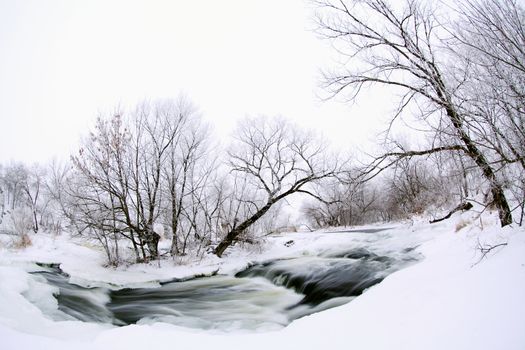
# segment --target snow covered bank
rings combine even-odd
[[[321,252],[330,247],[366,247],[369,235],[356,233],[297,233],[271,239],[266,248],[274,247],[264,253],[233,251],[227,259],[219,261],[211,257],[201,266],[180,267],[168,266],[155,270],[153,266],[139,266],[126,269],[107,271],[99,267],[98,255],[86,247],[70,247],[68,242],[58,239],[54,246],[36,242],[34,247],[19,253],[3,251],[0,261],[0,337],[3,349],[141,349],[145,347],[160,349],[171,349],[175,347],[227,349],[266,349],[271,348],[332,349],[524,349],[525,343],[525,233],[522,228],[498,228],[495,219],[489,216],[473,221],[468,213],[443,223],[432,225],[421,223],[399,225],[379,233],[383,237],[381,248],[387,251],[399,247],[414,246],[426,258],[419,263],[393,274],[348,304],[300,319],[280,331],[249,334],[221,334],[192,330],[161,323],[150,325],[136,325],[117,328],[74,321],[52,321],[22,295],[31,287],[25,273],[24,260],[62,262],[66,271],[77,278],[105,283],[150,283],[156,279],[187,275],[196,271],[207,272],[220,267],[222,272],[235,271],[245,266],[248,261],[262,260],[287,255],[303,255]],[[481,260],[478,244],[508,244],[492,250]],[[48,302],[49,291],[41,288],[41,302]],[[287,247],[283,243],[294,240],[293,246]],[[456,232],[466,220],[470,224]]]

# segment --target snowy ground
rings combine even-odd
[[[270,238],[263,248],[250,251],[234,250],[223,260],[210,256],[201,261],[181,266],[172,261],[163,261],[160,267],[152,265],[137,265],[115,269],[103,268],[103,256],[91,247],[74,244],[62,237],[53,239],[42,234],[32,237],[33,246],[16,252],[0,248],[0,349],[143,349],[147,347],[158,349],[188,348],[193,349],[275,349],[279,348],[316,349],[322,348],[341,349],[525,349],[525,230],[521,228],[499,228],[495,217],[488,214],[476,219],[473,213],[465,213],[438,224],[430,225],[422,221],[383,226],[390,228],[382,233],[381,247],[386,251],[401,247],[418,245],[417,251],[425,257],[421,262],[394,273],[348,304],[299,319],[282,330],[263,333],[224,333],[199,331],[161,323],[120,327],[71,321],[54,321],[42,313],[42,308],[52,311],[57,305],[44,284],[36,286],[27,273],[34,261],[60,263],[75,283],[88,286],[111,283],[116,288],[123,285],[151,286],[162,280],[202,273],[209,273],[219,268],[221,273],[230,273],[244,268],[248,262],[288,256],[313,254],[333,247],[366,246],[366,235],[349,232],[292,233]],[[478,245],[493,245],[507,243],[491,251],[482,260]],[[294,245],[287,247],[283,243],[294,240]]]

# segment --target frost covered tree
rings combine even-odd
[[[457,11],[462,14],[463,21],[456,26],[452,36],[462,48],[458,53],[464,66],[473,71],[472,79],[466,81],[461,91],[468,102],[463,106],[472,117],[472,122],[477,128],[485,131],[483,135],[483,145],[493,156],[506,179],[506,184],[521,209],[519,224],[523,223],[525,199],[525,117],[525,25],[525,11],[522,3],[514,0],[487,0],[483,1],[467,1],[457,4]]]
[[[98,119],[94,130],[85,141],[78,154],[72,158],[74,173],[69,189],[70,207],[74,208],[73,219],[80,232],[87,232],[104,246],[109,260],[118,263],[119,240],[125,239],[130,243],[138,262],[159,258],[159,244],[161,227],[172,236],[171,254],[184,254],[190,238],[199,235],[201,220],[197,221],[198,211],[191,205],[197,205],[194,200],[200,190],[205,188],[213,162],[208,162],[205,156],[207,151],[206,128],[201,124],[194,108],[182,98],[178,100],[158,101],[154,103],[142,103],[127,113],[120,111],[107,118],[102,116]]]
[[[457,14],[458,19],[453,23],[430,2],[411,0],[396,3],[384,0],[344,1],[315,1],[318,6],[317,21],[321,35],[332,40],[338,51],[345,58],[340,66],[325,74],[326,87],[332,96],[343,94],[353,100],[365,89],[374,86],[388,87],[400,95],[399,104],[392,117],[389,128],[399,119],[426,133],[428,147],[418,150],[404,148],[387,134],[389,149],[380,156],[374,159],[365,171],[366,176],[371,177],[405,158],[424,156],[442,152],[456,152],[467,158],[477,169],[487,184],[491,197],[490,203],[497,208],[502,227],[512,223],[512,214],[504,189],[505,180],[499,164],[506,162],[501,152],[497,152],[489,140],[500,140],[502,145],[506,144],[510,162],[518,162],[522,153],[515,154],[498,132],[506,135],[508,128],[501,124],[485,123],[487,112],[482,117],[472,112],[474,104],[479,103],[491,111],[495,107],[488,94],[477,97],[473,105],[465,90],[477,80],[477,72],[484,63],[461,60],[467,42],[479,42],[457,39],[478,33],[484,37],[486,44],[473,48],[483,60],[495,55],[486,49],[492,46],[501,53],[506,52],[506,46],[519,55],[523,45],[519,33],[523,28],[523,10],[512,1],[505,1],[508,6],[499,7],[497,12],[477,10],[496,5],[497,1],[470,1]],[[501,25],[511,21],[515,36],[505,37],[505,31],[489,35],[490,27],[486,25],[493,20],[496,15]],[[500,92],[509,93],[513,92],[513,84],[502,84]],[[518,69],[513,79],[520,87],[523,73]],[[415,115],[417,119],[414,125],[406,115]],[[466,32],[459,31],[458,27],[465,28]],[[522,130],[512,126],[511,130]]]
[[[23,163],[15,162],[3,167],[3,171],[1,176],[2,190],[4,198],[3,204],[4,212],[11,211],[20,206],[24,199],[24,184],[27,177],[27,167]]]
[[[235,139],[228,153],[228,164],[232,174],[240,176],[241,180],[236,183],[237,191],[241,191],[240,198],[235,207],[236,214],[233,221],[227,227],[227,232],[214,251],[217,256],[221,257],[227,248],[233,244],[243,233],[253,225],[275,205],[287,197],[297,193],[303,194],[320,199],[318,195],[313,192],[311,185],[337,175],[339,170],[337,159],[328,157],[326,144],[316,135],[302,130],[292,124],[281,119],[271,119],[262,117],[254,119],[246,119],[240,123],[235,133]]]
[[[25,201],[31,212],[32,220],[32,229],[36,234],[39,230],[39,223],[42,223],[42,218],[45,213],[48,202],[48,198],[42,195],[45,186],[46,176],[46,169],[43,167],[36,164],[26,170],[26,175],[22,184]]]
[[[0,217],[0,223],[2,222],[1,218],[8,214],[12,214],[15,210],[20,209],[19,211],[29,212],[32,219],[32,223],[31,227],[34,234],[38,232],[47,212],[47,208],[49,201],[49,197],[43,193],[45,190],[45,184],[47,177],[46,170],[44,166],[37,164],[29,166],[23,163],[12,163],[0,168],[0,208],[1,212]]]
[[[209,144],[210,134],[206,125],[201,121],[195,106],[185,99],[180,99],[177,104],[172,104],[164,110],[171,116],[164,120],[164,126],[170,134],[174,135],[174,140],[168,146],[165,160],[162,165],[162,190],[164,194],[162,205],[164,216],[165,228],[172,235],[170,251],[172,255],[184,255],[193,237],[198,241],[204,240],[205,232],[209,233],[209,229],[204,229],[205,223],[204,215],[207,211],[203,202],[208,201],[209,183],[213,179],[216,165],[214,161],[210,156]]]

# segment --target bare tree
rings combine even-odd
[[[182,98],[175,104],[171,106],[171,116],[165,120],[165,126],[173,136],[175,140],[168,146],[166,160],[162,166],[163,186],[166,197],[163,205],[167,224],[165,226],[172,234],[171,255],[185,255],[190,236],[198,240],[204,223],[200,215],[203,209],[202,204],[206,199],[209,180],[213,175],[215,169],[214,161],[208,157],[209,133],[206,126],[201,122],[196,109],[189,101]]]
[[[196,191],[207,176],[199,167],[205,147],[206,130],[199,126],[192,107],[181,99],[177,101],[158,101],[154,103],[142,103],[129,113],[119,111],[109,118],[98,118],[95,130],[85,142],[78,155],[72,158],[76,174],[70,194],[76,213],[75,219],[80,231],[91,233],[105,248],[108,256],[118,254],[119,239],[127,239],[131,244],[137,260],[147,261],[158,258],[160,254],[158,247],[161,236],[156,230],[160,226],[170,229],[173,236],[172,253],[178,253],[178,244],[180,237],[186,237],[197,228],[182,220],[192,191]],[[179,238],[179,232],[184,225],[184,231]]]
[[[353,204],[351,200],[352,186],[334,178],[327,181],[316,189],[316,193],[321,195],[324,201],[318,201],[314,197],[302,203],[301,211],[303,215],[314,228],[319,228],[333,226],[344,226],[353,224],[352,220],[353,216]]]
[[[48,200],[40,195],[44,187],[46,172],[44,168],[36,164],[26,170],[26,175],[22,183],[22,187],[26,203],[30,209],[32,216],[32,229],[36,234],[39,230],[39,224],[48,204]]]
[[[14,241],[15,247],[24,248],[32,244],[29,235],[30,230],[33,229],[32,212],[26,207],[16,207],[11,213],[10,218],[12,230],[17,236],[17,241]]]
[[[4,167],[2,177],[3,190],[7,207],[5,210],[10,210],[11,211],[18,207],[24,200],[24,190],[23,192],[24,183],[27,177],[27,167],[23,163],[17,162],[12,163]]]
[[[463,85],[461,90],[467,103],[462,106],[474,117],[478,129],[489,131],[481,134],[484,148],[496,155],[497,165],[505,174],[508,186],[521,211],[519,222],[522,223],[525,182],[525,102],[525,11],[522,4],[514,0],[485,0],[481,1],[467,1],[459,3],[456,10],[464,15],[462,23],[457,25],[452,33],[453,38],[459,42],[462,48],[458,53],[467,67],[474,72],[471,79]]]
[[[30,167],[22,163],[12,163],[4,168],[0,176],[1,209],[2,213],[0,217],[19,208],[27,209],[31,213],[32,221],[32,230],[36,233],[39,229],[39,225],[45,212],[48,201],[46,197],[41,195],[45,180],[46,175],[45,168],[37,164],[32,165]]]
[[[382,221],[390,221],[396,219],[403,219],[412,214],[420,214],[438,199],[430,200],[435,184],[435,180],[429,176],[426,167],[422,164],[405,160],[399,162],[381,176],[369,181],[363,181],[359,178],[355,179],[352,174],[348,174],[328,183],[317,190],[325,200],[325,202],[313,201],[304,203],[302,210],[305,217],[315,227],[360,225]]]
[[[346,60],[341,69],[325,75],[327,86],[334,96],[350,90],[350,99],[355,99],[364,88],[375,85],[397,89],[402,93],[397,110],[392,119],[392,123],[411,107],[419,112],[420,117],[433,137],[428,149],[414,151],[396,147],[373,161],[366,174],[376,173],[394,164],[401,159],[441,152],[460,152],[472,160],[488,183],[492,197],[492,203],[497,207],[502,227],[512,223],[511,211],[492,160],[478,143],[471,115],[466,113],[462,107],[464,101],[458,91],[466,79],[471,79],[469,74],[459,80],[449,68],[454,55],[449,48],[443,49],[447,44],[448,28],[443,27],[444,20],[437,11],[414,0],[405,0],[403,9],[398,9],[385,0],[345,1],[316,1],[320,9],[318,16],[319,32],[325,37],[333,40]]]
[[[129,131],[123,124],[121,114],[115,114],[111,119],[107,120],[99,116],[94,130],[79,151],[78,155],[72,157],[73,173],[67,188],[69,205],[73,210],[73,223],[79,233],[87,233],[99,241],[105,250],[110,263],[118,264],[118,240],[122,237],[128,237],[134,243],[136,255],[138,253],[137,244],[134,240],[134,234],[139,232],[137,223],[134,219],[130,197],[130,170],[127,166],[126,159],[130,152],[130,145],[131,136]],[[142,250],[144,259],[146,251]],[[143,247],[142,240],[139,245]]]
[[[45,188],[45,195],[50,202],[51,212],[50,214],[51,220],[48,221],[48,228],[56,234],[60,234],[62,230],[68,223],[73,228],[75,227],[74,216],[74,210],[70,205],[72,201],[68,196],[71,191],[68,190],[68,185],[72,183],[71,174],[72,176],[72,166],[70,162],[62,162],[55,159],[49,164],[47,171],[48,176],[46,177]]]
[[[340,176],[324,183],[315,192],[320,194],[324,201],[312,200],[303,204],[302,210],[303,214],[310,222],[314,227],[345,226],[356,225],[378,221],[376,204],[379,199],[377,185],[370,182],[366,184],[360,181],[353,181],[346,176]]]
[[[132,187],[137,199],[135,206],[137,218],[138,229],[148,247],[151,258],[158,258],[158,243],[160,238],[159,234],[155,232],[154,225],[161,213],[161,186],[164,164],[167,159],[170,149],[177,140],[180,129],[176,126],[171,128],[172,124],[178,125],[179,121],[173,122],[172,119],[181,119],[178,108],[170,101],[160,102],[153,106],[146,103],[140,105],[134,115],[135,124],[133,129],[135,141],[132,145],[133,158],[131,161],[135,170],[134,179]]]
[[[238,238],[276,204],[283,199],[295,193],[300,193],[319,198],[308,185],[335,176],[338,170],[337,160],[331,163],[328,158],[326,145],[311,133],[304,132],[291,124],[280,119],[257,118],[244,120],[239,126],[235,134],[235,141],[228,152],[230,172],[239,174],[245,178],[249,197],[244,197],[237,208],[238,213],[242,212],[246,215],[236,215],[237,220],[228,227],[228,232],[215,249],[215,254],[220,257],[228,247],[234,243]]]

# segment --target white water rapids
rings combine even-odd
[[[87,288],[71,283],[68,276],[62,272],[58,266],[44,266],[37,272],[31,273],[36,288],[41,288],[41,292],[29,291],[25,297],[41,308],[44,313],[56,320],[77,320],[88,322],[109,323],[117,326],[136,323],[165,322],[198,329],[261,331],[278,329],[284,327],[297,318],[348,302],[368,288],[379,282],[389,274],[405,266],[419,257],[409,248],[389,254],[377,254],[368,249],[358,248],[342,251],[327,251],[319,255],[275,260],[254,264],[234,275],[223,275],[165,282],[157,288],[130,288],[113,290],[109,287]],[[54,305],[41,295],[46,287],[56,300]]]

